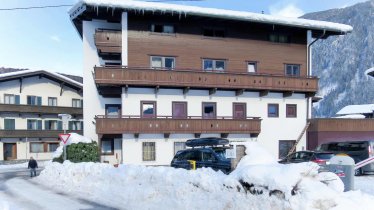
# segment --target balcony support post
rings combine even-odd
[[[196,133],[194,134],[195,138],[199,138],[201,135],[201,133]]]
[[[242,95],[244,93],[245,89],[239,89],[238,91],[237,89],[235,95],[238,96]]]
[[[164,133],[164,138],[167,139],[170,137],[170,133]]]
[[[191,87],[185,87],[183,90],[183,94],[185,95],[189,92],[190,88]]]
[[[62,96],[63,91],[64,83],[60,83],[60,96]]]
[[[154,92],[156,94],[158,94],[160,87],[161,86],[156,86]]]
[[[209,90],[209,95],[212,95],[216,93],[217,89],[218,88],[212,88],[210,89]]]
[[[269,92],[268,90],[263,90],[259,92],[259,96],[262,97],[266,96],[270,93]]]
[[[227,133],[221,133],[221,138],[227,138],[229,134]]]
[[[291,97],[293,93],[293,91],[287,91],[283,93],[283,97],[286,98],[287,97]]]

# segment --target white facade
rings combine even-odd
[[[95,130],[95,115],[105,115],[105,104],[120,104],[122,108],[122,115],[140,115],[140,107],[141,101],[156,101],[157,105],[157,115],[172,116],[172,101],[183,101],[188,102],[188,116],[202,116],[202,102],[217,102],[217,116],[233,116],[233,102],[244,102],[247,106],[247,117],[261,117],[261,132],[259,136],[254,138],[249,135],[229,134],[228,139],[231,141],[256,141],[261,144],[276,156],[278,156],[279,146],[279,140],[296,140],[306,125],[307,112],[308,112],[307,100],[304,94],[294,94],[290,97],[285,97],[280,93],[270,93],[264,97],[260,97],[258,92],[246,92],[242,95],[236,97],[234,91],[217,91],[214,95],[209,95],[209,91],[205,90],[191,90],[184,95],[182,89],[160,89],[156,95],[154,89],[146,88],[128,88],[126,93],[123,89],[121,98],[104,98],[98,93],[92,73],[94,66],[102,66],[105,62],[98,55],[94,40],[95,29],[122,29],[122,65],[127,65],[128,60],[127,43],[127,15],[124,11],[122,15],[122,24],[109,23],[97,20],[87,21],[83,21],[83,33],[84,70],[83,74],[84,78],[84,135],[97,141],[100,140]],[[132,164],[155,165],[169,165],[174,155],[174,142],[184,142],[189,139],[194,138],[194,134],[172,134],[166,139],[163,134],[139,134],[139,138],[135,138],[133,134],[128,134],[124,133],[121,138],[115,138],[114,143],[114,155],[103,155],[100,160],[114,164],[121,163]],[[143,161],[143,142],[155,142],[155,161]],[[279,104],[279,117],[273,118],[268,118],[268,103]],[[297,106],[297,118],[286,118],[286,104],[293,104]],[[306,147],[306,138],[304,134],[296,149],[300,150]],[[216,133],[214,134],[201,134],[201,137],[220,136],[220,134]]]
[[[58,135],[54,138],[44,138],[42,132],[47,129],[45,126],[47,122],[54,121],[54,126],[58,126],[58,122],[61,121],[56,114],[38,113],[29,113],[22,110],[15,112],[8,112],[4,110],[0,110],[0,130],[4,131],[12,131],[16,134],[21,132],[31,130],[28,127],[28,120],[35,120],[36,124],[40,120],[41,128],[34,129],[36,133],[40,131],[40,138],[27,137],[14,137],[0,136],[0,160],[4,160],[5,156],[5,144],[15,145],[16,156],[13,158],[20,160],[27,159],[31,156],[39,160],[46,160],[52,158],[52,151],[48,151],[56,145],[49,145],[58,143]],[[50,97],[56,98],[57,102],[56,107],[73,107],[73,99],[81,102],[83,98],[82,92],[64,85],[61,92],[61,84],[45,77],[41,77],[37,73],[35,76],[22,78],[22,82],[18,79],[7,81],[0,81],[0,104],[14,106],[18,109],[22,109],[28,106],[27,97],[32,96],[41,97],[41,105],[34,105],[40,107],[43,111],[43,107],[49,106],[48,101]],[[33,152],[30,148],[32,143],[38,143],[43,144],[43,152]],[[6,95],[13,95],[19,97],[19,101],[17,103],[7,104],[9,103],[6,99]],[[14,130],[10,130],[6,128],[5,121],[9,119],[14,121]],[[83,115],[77,116],[71,120],[76,122],[79,130],[81,120]],[[58,127],[54,127],[46,130],[58,130]],[[22,77],[22,73],[20,70],[20,78]]]

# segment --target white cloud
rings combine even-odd
[[[57,35],[53,35],[49,37],[51,38],[50,39],[56,42],[61,42],[61,40]]]
[[[295,6],[294,4],[290,3],[291,4],[281,5],[279,4],[271,5],[269,9],[271,15],[287,17],[299,17],[306,13],[301,9]]]

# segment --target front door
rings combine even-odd
[[[186,119],[187,117],[187,102],[173,102],[172,105],[172,117],[175,118],[182,119]]]
[[[4,143],[4,160],[12,160],[17,159],[17,156],[16,143]]]
[[[236,119],[245,119],[246,117],[246,104],[244,103],[234,103],[233,106],[233,118]]]

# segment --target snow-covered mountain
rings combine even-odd
[[[332,36],[325,40],[320,40],[313,45],[313,75],[320,77],[319,84],[320,89],[318,95],[325,97],[319,102],[314,104],[313,117],[329,117],[334,116],[336,112],[346,105],[357,104],[367,104],[374,103],[374,79],[368,78],[365,74],[366,70],[374,67],[374,0],[371,0],[366,2],[357,4],[349,7],[306,14],[302,18],[318,20],[323,20],[346,24],[353,26],[353,32],[344,36]]]

